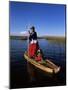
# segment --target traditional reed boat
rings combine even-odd
[[[54,63],[47,59],[45,61],[37,62],[37,61],[33,59],[28,57],[27,53],[24,53],[24,56],[27,61],[31,64],[35,66],[37,68],[45,72],[52,74],[56,74],[60,71],[60,67],[54,64]]]

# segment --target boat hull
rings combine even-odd
[[[43,63],[39,63],[37,62],[33,59],[28,57],[27,53],[25,53],[24,56],[27,61],[35,67],[45,72],[52,74],[56,74],[60,71],[60,67],[59,67],[49,60],[46,60],[46,65],[43,65]]]

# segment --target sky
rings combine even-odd
[[[30,29],[31,26],[35,26],[35,29],[39,37],[40,36],[44,36],[42,35],[47,36],[45,35],[52,36],[65,36],[65,26],[66,28],[65,21],[65,5],[51,4],[47,4],[33,3],[19,2],[15,2],[11,1],[10,4],[9,14],[10,22],[10,35],[18,35],[22,34]]]

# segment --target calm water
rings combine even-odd
[[[43,51],[45,58],[49,58],[50,59],[56,64],[59,66],[61,66],[61,69],[60,74],[59,72],[56,76],[52,77],[46,76],[44,75],[42,76],[41,72],[39,76],[39,71],[38,73],[37,71],[38,75],[36,78],[39,77],[39,79],[35,81],[33,82],[29,82],[28,72],[27,68],[27,64],[26,60],[25,60],[23,55],[25,51],[26,51],[28,46],[27,44],[27,40],[12,40],[11,38],[10,43],[10,88],[19,88],[32,87],[47,86],[65,85],[66,83],[66,65],[65,50],[65,43],[51,42],[44,39],[37,40],[39,41],[39,43],[40,47]],[[40,79],[41,77],[44,79]]]

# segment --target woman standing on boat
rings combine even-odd
[[[37,32],[36,34],[35,27],[33,25],[30,29],[29,34],[29,41],[28,52],[28,56],[31,58],[35,58],[36,53],[39,48],[37,37]]]

